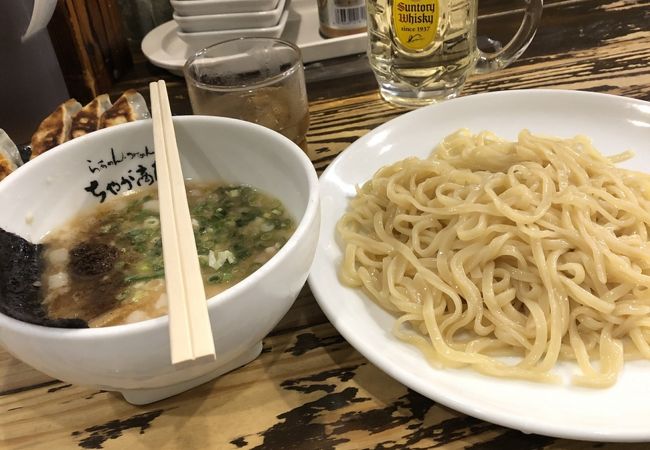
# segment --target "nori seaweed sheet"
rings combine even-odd
[[[40,297],[40,279],[43,269],[42,252],[44,247],[39,244],[32,244],[21,237],[0,228],[0,312],[19,320],[29,323],[51,327],[66,328],[88,328],[87,322],[81,319],[73,318],[52,319],[48,317]]]

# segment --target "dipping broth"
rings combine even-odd
[[[45,246],[42,282],[43,303],[50,318],[79,318],[87,321],[89,326],[98,327],[135,322],[167,314],[167,306],[164,279],[164,270],[157,189],[153,188],[135,192],[131,192],[102,204],[91,212],[77,217],[64,226],[50,233],[43,242]],[[211,298],[249,275],[272,257],[283,245],[295,230],[295,223],[278,200],[247,186],[187,183],[187,193],[206,296]]]

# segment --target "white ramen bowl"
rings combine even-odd
[[[0,341],[12,355],[48,375],[66,382],[121,392],[127,401],[136,404],[145,404],[179,393],[247,363],[260,355],[263,339],[287,312],[304,284],[313,258],[318,237],[320,218],[317,176],[310,161],[297,145],[278,133],[257,125],[233,119],[202,116],[174,117],[183,170],[185,177],[200,181],[222,181],[253,186],[281,200],[296,221],[297,229],[281,250],[257,271],[222,293],[207,300],[216,351],[216,361],[177,367],[171,365],[167,316],[132,324],[90,329],[59,329],[30,324],[0,314]],[[109,193],[105,188],[110,183],[130,176],[146,185],[154,161],[152,127],[150,119],[97,131],[61,145],[34,159],[0,182],[0,227],[37,243],[50,231],[86,209],[98,204],[99,198],[85,189],[97,181],[99,187],[94,194]]]

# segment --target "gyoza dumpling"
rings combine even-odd
[[[123,94],[113,105],[110,109],[105,112],[102,117],[100,123],[100,128],[104,128],[137,120],[150,118],[150,114],[144,97],[135,90],[126,90]]]
[[[43,120],[34,134],[31,139],[32,159],[50,149],[70,139],[70,133],[73,117],[82,109],[82,105],[74,99],[70,99],[62,104],[51,114]]]
[[[0,129],[0,181],[4,178],[23,164],[23,162],[19,152],[14,142],[9,137],[4,130]]]
[[[71,128],[71,139],[73,139],[89,133],[95,131],[100,128],[100,124],[101,118],[106,111],[111,108],[112,104],[110,98],[106,93],[98,96],[86,105],[74,116]]]

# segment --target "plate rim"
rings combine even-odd
[[[517,416],[507,412],[495,412],[495,408],[477,408],[473,405],[445,396],[440,398],[429,393],[419,378],[410,379],[395,365],[387,364],[389,358],[361,343],[361,338],[340,320],[328,303],[326,288],[318,282],[316,273],[323,240],[332,241],[325,238],[322,221],[321,231],[314,261],[308,279],[309,286],[317,302],[334,328],[361,354],[379,369],[403,385],[434,401],[444,405],[452,409],[482,420],[527,433],[533,433],[560,438],[607,442],[640,442],[650,440],[650,426],[644,430],[626,430],[620,431],[583,429],[568,425],[561,426],[557,424],[545,425],[522,419],[517,420]],[[338,155],[328,166],[319,178],[321,198],[324,181],[330,180],[331,174],[346,160],[349,150],[364,146],[375,135],[420,115],[435,114],[430,112],[453,102],[457,105],[461,102],[472,104],[477,98],[540,95],[553,95],[566,98],[600,98],[607,102],[641,105],[650,110],[650,102],[644,100],[597,92],[560,89],[516,89],[514,90],[489,92],[459,97],[445,102],[428,106],[410,111],[392,119],[377,127],[355,141]],[[326,217],[327,211],[322,210],[321,214]],[[325,208],[325,202],[321,202],[321,208]],[[363,301],[372,301],[367,298]]]

